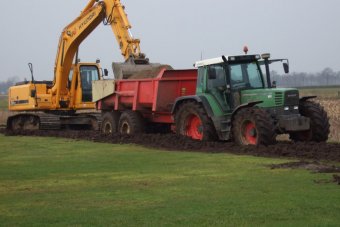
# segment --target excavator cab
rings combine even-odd
[[[99,80],[99,71],[97,66],[95,65],[84,65],[80,67],[80,84],[82,95],[82,99],[80,100],[84,103],[88,102],[92,102],[92,81]]]
[[[92,101],[92,82],[95,81],[100,80],[102,76],[99,64],[89,63],[79,63],[75,65],[74,64],[69,76],[69,89],[71,105],[69,106],[78,109],[84,109],[93,108],[94,104]]]

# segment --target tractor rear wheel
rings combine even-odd
[[[121,116],[120,116],[118,128],[119,133],[129,135],[131,135],[145,132],[145,124],[143,116],[138,112],[134,111],[126,111],[124,112],[123,112]]]
[[[196,140],[217,140],[216,130],[211,119],[209,118],[204,109],[201,105],[195,102],[186,102],[181,105],[175,115],[176,133],[180,135],[186,136]]]
[[[237,144],[242,145],[268,145],[275,144],[276,140],[276,135],[273,120],[270,116],[265,110],[257,108],[246,108],[239,111],[234,118],[232,130],[233,138]]]
[[[309,118],[310,120],[310,129],[306,131],[305,131],[290,133],[290,138],[294,141],[308,141],[323,142],[328,140],[328,138],[330,131],[330,127],[329,120],[327,114],[327,113],[321,105],[312,101],[305,101],[300,103],[299,107],[301,115]]]
[[[102,133],[106,135],[112,135],[116,133],[117,132],[119,116],[120,115],[119,112],[113,111],[115,112],[107,112],[103,114],[103,119],[101,129]]]

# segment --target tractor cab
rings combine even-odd
[[[299,95],[297,89],[282,89],[272,85],[270,78],[269,64],[279,61],[287,61],[284,65],[285,72],[289,72],[288,59],[281,59],[269,60],[269,54],[263,54],[262,59],[260,55],[224,56],[217,58],[200,61],[195,64],[198,69],[198,76],[197,93],[206,94],[217,101],[224,112],[232,112],[238,107],[243,104],[251,102],[262,102],[256,105],[263,107],[272,107],[283,106],[284,104],[285,93],[289,93],[289,105],[299,105]],[[266,75],[262,72],[261,67],[263,64],[266,68]],[[293,109],[298,107],[292,106]]]

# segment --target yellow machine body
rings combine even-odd
[[[80,45],[95,28],[102,22],[111,27],[125,61],[134,64],[139,64],[148,63],[148,59],[145,59],[145,55],[140,52],[140,39],[134,39],[130,30],[131,26],[120,0],[90,0],[79,16],[67,26],[64,29],[60,37],[59,42],[54,71],[54,81],[38,81],[24,82],[9,89],[9,110],[14,111],[29,111],[42,110],[46,111],[53,110],[62,110],[95,109],[95,105],[89,95],[92,94],[92,88],[86,87],[93,85],[84,82],[92,82],[92,80],[98,80],[102,78],[100,65],[93,63],[72,63],[78,61],[76,54]],[[87,80],[83,78],[82,72],[87,70]],[[97,74],[94,69],[91,73],[88,67],[95,67]]]
[[[60,107],[57,108],[56,96],[52,93],[52,82],[45,81],[39,82],[23,82],[15,86],[12,86],[9,90],[9,111],[23,111],[46,110],[54,110],[58,109],[63,110],[70,110],[93,109],[95,108],[95,104],[92,100],[92,81],[98,80],[102,77],[99,64],[89,63],[80,63],[76,65],[72,65],[69,76],[66,83],[67,92],[59,102]]]

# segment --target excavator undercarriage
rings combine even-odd
[[[54,113],[48,112],[37,112],[33,111],[31,112],[22,112],[18,114],[12,116],[7,119],[7,129],[12,130],[53,130],[68,129],[79,130],[77,129],[86,130],[100,130],[101,126],[101,112],[86,112],[74,114],[68,113],[66,112],[62,113],[59,111]]]

